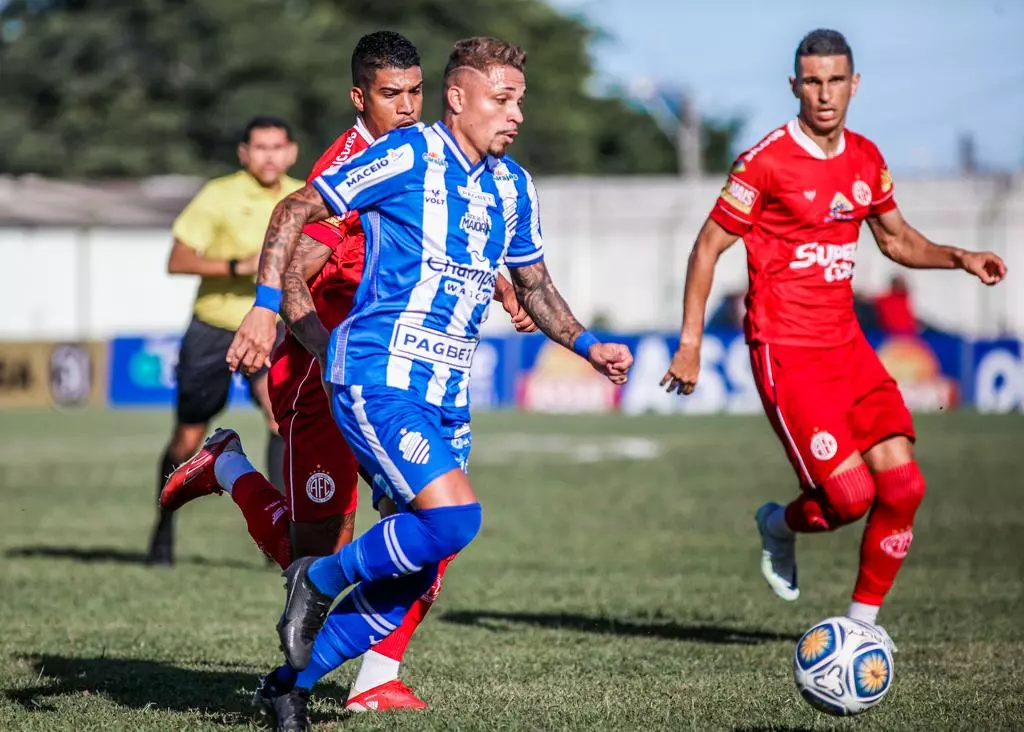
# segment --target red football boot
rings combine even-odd
[[[191,458],[176,468],[168,478],[160,495],[160,504],[164,511],[172,512],[194,499],[207,495],[224,493],[217,481],[214,470],[215,461],[225,450],[232,449],[241,451],[239,436],[234,430],[218,428],[205,442],[202,448]]]
[[[345,706],[345,710],[350,712],[385,711],[409,709],[423,710],[428,708],[427,703],[417,697],[414,692],[399,679],[395,679],[372,688],[348,700]]]

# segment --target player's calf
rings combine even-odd
[[[917,510],[925,495],[926,483],[917,463],[909,462],[876,474],[877,499],[868,520],[862,541],[860,569],[853,597],[855,602],[876,608],[881,605],[908,553],[913,537],[912,527]]]

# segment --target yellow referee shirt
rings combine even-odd
[[[275,192],[262,186],[245,170],[208,181],[173,223],[173,237],[206,257],[219,260],[244,259],[260,252],[273,209],[280,200],[304,186],[302,181],[283,175],[280,189]],[[235,331],[251,307],[255,296],[255,278],[203,277],[199,285],[194,306],[194,314],[200,320],[210,325]]]

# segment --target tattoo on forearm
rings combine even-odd
[[[319,258],[319,252],[325,248],[322,244],[303,236],[283,278],[283,293],[281,314],[292,333],[307,350],[319,359],[325,356],[330,335],[316,313],[314,302],[304,272],[306,263],[312,259]]]
[[[320,194],[312,186],[308,185],[287,197],[275,207],[265,237],[260,260],[258,283],[274,287],[281,287],[285,270],[298,243],[303,227],[308,223],[328,218],[330,214]]]
[[[559,344],[571,348],[576,338],[585,328],[575,319],[569,307],[556,288],[544,263],[540,262],[530,266],[510,269],[510,271],[517,294],[522,305],[542,332]]]

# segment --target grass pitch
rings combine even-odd
[[[1024,417],[954,413],[919,418],[919,458],[930,484],[910,556],[881,619],[899,644],[894,688],[880,707],[854,720],[835,720],[814,711],[795,696],[790,667],[794,640],[813,622],[845,610],[856,567],[860,528],[800,539],[801,600],[790,605],[775,598],[761,578],[753,512],[762,501],[792,496],[796,480],[763,417],[586,418],[507,414],[480,415],[475,421],[472,472],[485,509],[483,533],[451,567],[441,598],[410,648],[403,676],[433,706],[429,712],[347,717],[340,710],[356,664],[348,664],[317,688],[316,729],[928,729],[1021,729],[1024,717]],[[279,663],[274,624],[283,604],[282,579],[263,560],[247,536],[240,514],[228,497],[204,499],[186,507],[179,517],[176,567],[157,571],[141,564],[152,520],[157,457],[170,428],[169,414],[144,412],[0,413],[0,728],[16,730],[153,730],[266,729],[248,703],[257,675]],[[240,427],[253,455],[262,453],[262,433],[250,410],[220,420]]]

